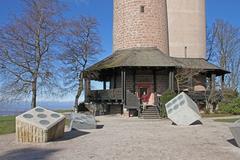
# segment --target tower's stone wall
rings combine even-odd
[[[205,4],[205,0],[167,0],[168,19],[169,39],[170,56],[175,57],[200,58],[205,58],[206,50],[206,25]]]
[[[160,49],[164,53],[169,54],[167,16],[167,9],[166,0],[114,0],[114,18],[113,49],[114,51],[124,49],[140,47],[156,47]]]

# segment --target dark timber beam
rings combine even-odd
[[[172,75],[172,74],[173,73],[169,72],[169,83],[168,81],[169,86],[169,90],[172,90],[171,81],[172,77],[171,79]]]
[[[172,72],[172,82],[171,80],[172,86],[172,91],[176,90],[175,89],[175,84],[174,86],[175,82],[175,74],[173,70]]]
[[[106,90],[106,80],[104,80],[103,83],[103,90]]]
[[[89,79],[85,78],[84,81],[85,81],[84,85],[85,83],[85,102],[89,102],[89,97],[91,93],[91,81]]]
[[[216,89],[215,78],[216,80],[216,74],[212,74],[211,77],[211,89],[212,93],[215,93]]]
[[[133,87],[132,85],[133,89],[133,93],[135,94],[136,90],[136,70],[134,68],[133,73]]]
[[[174,91],[174,72],[171,70],[169,73],[169,90]]]
[[[193,90],[194,90],[193,83],[193,76],[191,76],[189,77],[190,83],[190,89]]]
[[[126,104],[126,72],[125,68],[122,68],[121,73],[121,81],[122,95],[122,100],[124,107]]]
[[[113,84],[114,82],[113,87],[115,90],[117,86],[116,87],[117,79],[117,72],[118,71],[114,70],[114,81]]]
[[[225,85],[225,75],[222,75],[221,78],[221,88],[223,92]]]
[[[157,92],[157,88],[156,75],[156,70],[153,70],[153,88],[154,86],[153,90],[155,94]]]

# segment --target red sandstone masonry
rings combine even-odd
[[[164,54],[169,54],[168,35],[167,7],[166,0],[114,0],[114,20],[113,47],[114,51],[124,49],[139,47],[156,47],[160,49]],[[141,6],[144,6],[144,13],[141,12]]]

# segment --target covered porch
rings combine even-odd
[[[142,48],[140,49],[134,49],[118,51],[111,56],[88,68],[85,75],[85,102],[92,102],[106,105],[110,114],[112,108],[118,106],[120,114],[126,114],[131,115],[131,111],[139,111],[141,105],[144,104],[155,106],[159,106],[159,97],[164,91],[168,90],[177,91],[175,76],[178,68],[191,68],[196,69],[200,68],[203,69],[201,75],[199,76],[200,80],[197,84],[193,83],[191,84],[194,92],[197,92],[198,87],[206,89],[210,86],[210,90],[215,90],[215,80],[216,76],[222,76],[222,88],[224,85],[224,76],[227,72],[222,70],[216,66],[209,63],[203,59],[185,59],[169,57],[156,48]],[[102,82],[103,90],[91,90],[91,80],[96,80]]]

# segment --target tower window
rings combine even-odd
[[[145,12],[145,6],[140,6],[140,12],[143,13]]]

